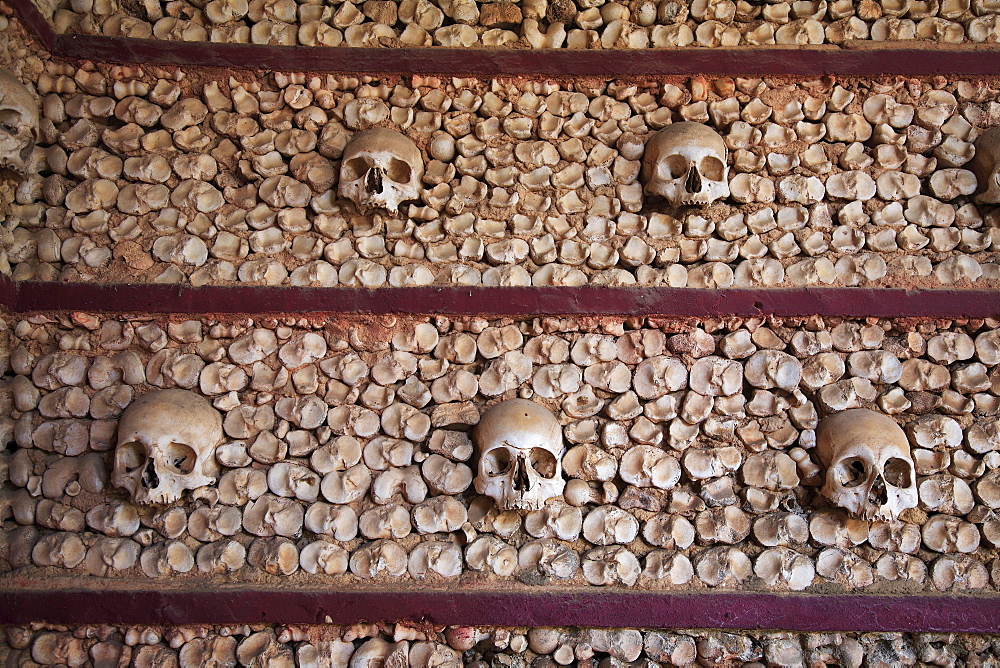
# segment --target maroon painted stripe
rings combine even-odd
[[[20,17],[54,56],[67,59],[83,59],[106,62],[303,71],[362,72],[400,74],[414,73],[481,76],[526,75],[561,77],[592,76],[606,78],[702,74],[726,76],[740,75],[837,76],[932,75],[996,76],[1000,69],[1000,50],[980,46],[951,49],[877,48],[846,49],[830,45],[813,47],[779,47],[642,49],[628,51],[624,62],[622,50],[543,50],[517,49],[495,50],[435,47],[429,48],[396,48],[305,47],[165,41],[75,34],[56,35],[30,0],[8,0]]]
[[[513,316],[572,315],[664,315],[681,317],[778,315],[783,316],[918,317],[988,317],[1000,315],[1000,292],[949,290],[906,291],[901,289],[805,288],[753,290],[708,290],[677,288],[533,287],[515,288],[383,288],[372,290],[348,288],[218,287],[196,287],[159,285],[19,282],[11,309],[18,312],[61,310],[117,312],[262,314],[267,313],[325,313],[490,315]]]
[[[563,590],[542,589],[516,593],[461,590],[388,591],[384,589],[329,592],[274,590],[243,590],[214,586],[209,591],[26,591],[0,593],[0,624],[22,624],[42,621],[61,624],[123,623],[144,624],[332,623],[342,625],[365,621],[422,621],[447,625],[509,626],[572,626],[622,628],[684,628],[773,629],[809,632],[838,631],[949,632],[994,633],[1000,631],[1000,603],[995,597],[822,595],[723,593],[682,595],[642,592]]]
[[[969,76],[995,76],[1000,70],[1000,50],[938,51],[923,49],[846,50],[834,47],[789,50],[777,48],[733,49],[688,48],[633,50],[627,53],[627,71],[623,70],[622,52],[607,50],[494,50],[438,47],[424,48],[325,48],[236,44],[214,44],[77,35],[59,35],[57,49],[60,56],[111,62],[190,65],[242,69],[266,69],[303,71],[362,72],[393,74],[440,74],[474,76],[527,75],[559,77],[591,76],[605,78],[701,74],[726,76],[745,75],[819,76],[829,74],[856,76],[963,74]]]

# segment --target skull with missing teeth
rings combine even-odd
[[[678,122],[667,126],[655,134],[646,144],[642,161],[641,174],[646,194],[663,196],[671,205],[707,204],[729,196],[727,150],[724,140],[715,131],[700,123],[688,122]]]
[[[565,486],[562,471],[561,460],[564,450],[561,426],[550,411],[537,403],[522,399],[511,399],[495,405],[484,413],[474,432],[474,441],[479,455],[478,474],[474,481],[477,492],[490,496],[500,510],[536,510],[542,508],[547,500],[562,496]]]
[[[39,125],[39,116],[38,105],[32,94],[21,82],[8,72],[0,70],[0,169],[11,172],[17,176],[22,177],[26,174]]]
[[[363,210],[382,208],[396,215],[400,203],[418,198],[424,169],[421,152],[410,139],[396,131],[380,128],[365,131],[354,136],[344,149],[339,178],[341,196],[353,201]]]
[[[904,432],[892,418],[870,410],[858,408],[841,412],[824,419],[817,430],[816,451],[821,461],[826,467],[826,480],[821,493],[852,516],[867,520],[877,519],[890,520],[897,518],[904,509],[916,507],[918,500],[914,467],[907,438]]]
[[[148,393],[137,398],[120,417],[112,480],[115,485],[129,491],[133,502],[140,504],[170,503],[179,499],[184,491],[215,483],[219,470],[215,457],[216,446],[223,440],[222,417],[204,397],[187,390],[168,389]]]

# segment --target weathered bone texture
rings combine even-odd
[[[206,399],[188,390],[168,389],[151,392],[136,399],[123,413],[119,425],[112,481],[115,485],[128,491],[135,503],[144,504],[172,503],[180,498],[183,492],[215,483],[219,469],[215,459],[215,447],[221,443],[223,436],[222,418]]]
[[[1000,203],[1000,126],[986,131],[974,142],[975,148],[975,154],[969,163],[971,170],[976,176],[978,183],[975,200],[979,204],[995,204]]]
[[[903,510],[917,506],[918,500],[914,467],[907,436],[892,418],[867,409],[858,408],[841,412],[824,419],[817,430],[816,451],[827,471],[822,494],[852,515],[867,520],[877,519],[895,520]]]
[[[393,130],[378,128],[362,132],[354,136],[344,149],[340,171],[340,195],[353,201],[364,210],[381,208],[396,213],[401,202],[418,199],[424,169],[421,152],[409,138]]]
[[[645,193],[665,197],[672,205],[707,204],[730,195],[728,180],[727,148],[722,137],[712,129],[699,123],[689,122],[680,122],[669,125],[660,131],[647,142],[642,162],[642,177]]]
[[[521,399],[511,399],[495,405],[484,413],[474,432],[474,440],[479,457],[478,474],[474,481],[477,492],[492,497],[500,510],[539,510],[548,499],[561,498],[565,487],[561,462],[564,449],[561,426],[548,409],[532,401]]]
[[[435,666],[443,668],[488,665],[491,660],[506,665],[564,665],[721,666],[744,665],[793,666],[965,666],[995,665],[999,654],[996,635],[879,632],[812,633],[769,631],[671,629],[667,631],[624,628],[554,627],[437,626],[400,623],[359,623],[348,626],[297,624],[146,626],[110,624],[66,627],[47,624],[7,627],[0,639],[0,653],[13,665],[257,666]]]
[[[28,170],[29,162],[38,132],[39,122],[39,113],[38,104],[33,95],[21,82],[10,73],[0,69],[0,169],[9,170],[19,176],[24,176]]]

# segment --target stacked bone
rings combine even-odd
[[[337,582],[440,578],[651,587],[854,588],[888,583],[912,590],[990,589],[999,577],[1000,481],[1000,329],[994,320],[928,321],[786,319],[707,319],[694,329],[675,321],[631,319],[498,321],[436,318],[326,321],[290,318],[227,321],[34,315],[9,324],[10,373],[3,394],[3,433],[17,445],[3,455],[4,567],[29,571],[35,566],[116,578],[232,576],[242,578],[335,576]],[[566,484],[524,504],[512,502],[515,478],[488,484],[524,451],[477,457],[471,432],[486,408],[518,396],[553,413],[559,442],[528,461],[536,474],[559,475],[546,458],[558,456]],[[879,411],[906,434],[863,455],[823,445],[819,418],[860,407]],[[876,497],[887,483],[909,488],[896,505],[867,511],[824,489],[824,464],[835,469]],[[193,393],[190,428],[149,410],[157,391]],[[505,442],[517,449],[513,435],[484,429],[477,444],[483,449]],[[887,474],[900,469],[893,457],[909,461],[905,476]]]
[[[835,665],[852,668],[879,663],[897,666],[928,665],[985,665],[998,660],[997,639],[993,636],[922,633],[807,633],[696,631],[683,630],[668,632],[615,629],[432,626],[424,623],[419,628],[400,623],[393,625],[360,624],[353,626],[205,626],[57,627],[46,625],[7,628],[0,646],[0,655],[13,666],[29,660],[41,664],[81,665],[88,662],[136,665],[140,668],[169,665],[193,668],[214,662],[236,666],[349,666],[353,668],[386,665],[486,668],[491,665],[534,666],[541,668],[575,664],[584,668],[611,668],[624,665],[719,666],[750,665]]]
[[[22,70],[33,73],[41,104],[40,136],[2,232],[14,279],[357,287],[447,285],[659,285],[709,288],[829,285],[994,286],[998,278],[997,142],[984,133],[1000,124],[998,91],[979,82],[945,80],[795,84],[759,79],[693,79],[671,83],[507,81],[416,77],[380,79],[283,74],[254,83],[189,76],[184,71],[60,64],[25,55]],[[664,199],[650,181],[663,180],[684,145],[647,140],[684,120],[721,137],[700,150],[728,167],[714,197],[699,205]],[[403,170],[382,169],[378,184],[394,196],[375,207],[359,186],[379,158]],[[362,143],[377,128],[379,141]]]
[[[403,45],[408,46],[604,49],[840,44],[861,41],[925,41],[949,44],[1000,42],[1000,7],[995,0],[900,0],[856,2],[849,0],[816,0],[760,2],[745,0],[646,0],[622,2],[599,0],[534,0],[496,2],[469,0],[368,0],[362,3],[336,2],[325,5],[284,0],[218,0],[161,4],[146,1],[128,11],[112,0],[74,0],[45,8],[57,31],[171,40],[288,45],[370,47]]]

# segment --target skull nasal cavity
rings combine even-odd
[[[382,190],[382,170],[377,167],[372,167],[365,175],[365,187],[368,192],[373,193],[380,193]]]
[[[692,168],[688,175],[685,185],[686,191],[690,193],[699,193],[702,188],[702,179],[697,169]]]
[[[885,505],[888,501],[888,496],[885,482],[880,475],[876,476],[868,495],[868,503],[880,506]]]
[[[155,470],[155,463],[153,459],[149,459],[142,474],[142,483],[144,487],[151,489],[155,488],[159,486],[159,480]]]
[[[515,491],[524,492],[530,490],[531,482],[526,470],[525,462],[523,457],[517,457],[514,472],[512,478],[512,486]]]

